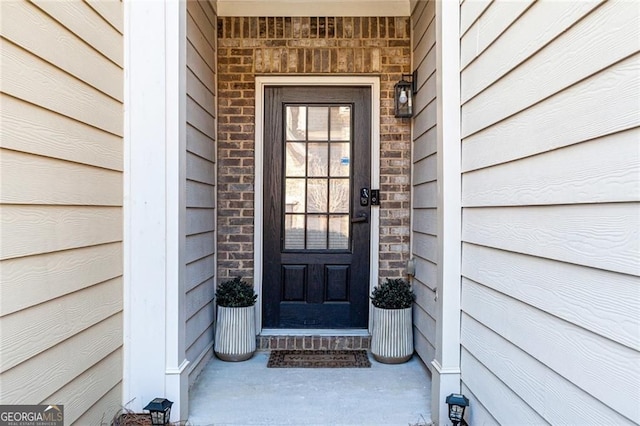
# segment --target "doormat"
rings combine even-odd
[[[370,368],[371,364],[365,350],[276,350],[271,352],[267,365],[268,368]]]

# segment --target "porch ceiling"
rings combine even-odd
[[[410,16],[410,0],[351,0],[347,1],[341,0],[216,0],[214,4],[219,16]]]

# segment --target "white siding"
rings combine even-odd
[[[88,2],[12,1],[0,3],[1,34],[0,121],[0,214],[2,220],[0,258],[0,404],[65,404],[65,424],[97,425],[111,420],[122,405],[122,203],[123,137],[122,3],[118,1]]]
[[[412,256],[416,264],[416,273],[412,283],[417,298],[414,310],[414,338],[416,351],[427,365],[435,358],[436,326],[436,311],[435,292],[437,280],[437,243],[438,239],[436,221],[437,193],[436,93],[435,2],[413,2],[411,19],[412,23],[413,68],[418,70],[418,92],[415,97],[412,154],[412,184],[413,188],[412,213]]]
[[[214,291],[216,233],[215,229],[216,185],[215,143],[216,137],[216,56],[217,18],[214,10],[208,1],[190,1],[187,4],[187,131],[186,197],[187,201],[186,224],[186,299],[187,313],[186,336],[187,358],[192,363],[189,379],[191,385],[212,353],[214,313],[213,295]]]
[[[463,390],[471,400],[469,424],[623,424],[640,423],[640,113],[640,5],[636,2],[615,1],[547,2],[465,2],[461,5],[462,175],[463,228],[461,361]]]

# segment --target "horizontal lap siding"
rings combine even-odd
[[[122,34],[123,6],[121,2],[54,2],[36,1],[1,2],[2,56],[0,95],[2,137],[0,141],[0,213],[3,225],[0,252],[0,389],[0,404],[21,404],[48,403],[65,405],[65,424],[99,424],[112,418],[122,405],[122,272],[123,68]]]
[[[461,357],[463,388],[471,400],[470,423],[622,424],[640,421],[639,319],[640,293],[640,115],[640,7],[632,1],[523,2],[463,2],[461,47],[463,208],[462,352]]]
[[[437,274],[437,230],[436,213],[437,199],[436,98],[435,2],[416,2],[412,12],[413,38],[413,68],[418,70],[417,85],[419,89],[414,100],[414,118],[412,153],[412,194],[412,253],[416,266],[416,272],[412,284],[417,297],[414,312],[415,341],[416,351],[427,364],[435,358],[436,322],[436,312],[435,293]]]
[[[215,149],[216,127],[216,71],[215,54],[217,29],[215,12],[208,1],[191,1],[187,1],[187,130],[186,187],[187,208],[186,215],[186,303],[187,307],[186,340],[187,359],[192,363],[189,380],[192,384],[211,352],[213,336],[214,308],[213,304],[215,268],[215,214],[216,168]]]

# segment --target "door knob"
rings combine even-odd
[[[355,217],[351,218],[351,223],[368,223],[368,214],[364,212],[360,212],[357,217]]]

